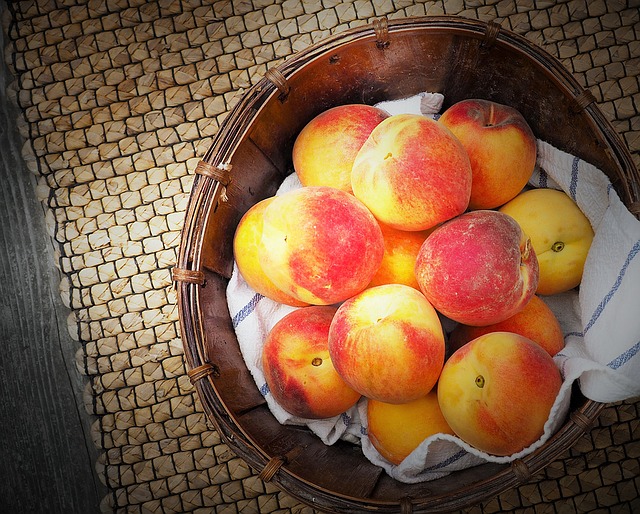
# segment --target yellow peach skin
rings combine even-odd
[[[468,99],[459,102],[446,109],[438,121],[450,129],[466,149],[470,159],[473,177],[469,205],[469,209],[492,209],[502,205],[517,195],[527,183],[531,176],[535,166],[537,150],[535,137],[528,123],[519,111],[510,106],[482,99]]]
[[[438,384],[437,394],[442,413],[457,436],[474,447],[487,453],[502,456],[512,455],[531,445],[543,435],[543,430],[562,383],[561,375],[551,356],[536,343],[520,335],[506,332],[493,332],[472,340],[454,353],[445,363]]]
[[[426,395],[436,383],[444,361],[445,343],[441,324],[436,312],[423,294],[411,287],[399,284],[390,284],[370,288],[344,302],[338,309],[331,324],[329,335],[329,351],[336,370],[352,388],[368,398],[389,403],[404,403]]]
[[[366,288],[383,260],[384,242],[381,230],[376,220],[364,205],[352,195],[338,189],[322,186],[309,186],[293,190],[274,198],[264,211],[261,242],[258,247],[258,257],[267,276],[279,289],[300,301],[316,305],[329,305],[343,301]]]
[[[443,125],[425,116],[406,114],[399,114],[388,117],[375,127],[356,156],[351,175],[353,194],[365,204],[379,221],[397,229],[415,231],[426,230],[465,211],[468,205],[471,188],[471,167],[467,153],[455,136]]]
[[[530,237],[538,258],[540,269],[540,276],[537,293],[541,295],[551,295],[567,291],[579,285],[581,281],[585,262],[594,236],[594,232],[589,221],[572,199],[562,191],[551,189],[531,189],[520,194],[499,209],[500,211],[513,217]]]
[[[419,289],[414,270],[416,259],[423,242],[432,230],[420,231],[407,231],[395,229],[387,225],[380,223],[384,241],[384,255],[380,266],[368,287],[395,283],[407,285]]]
[[[504,321],[487,326],[479,327],[474,327],[462,324],[458,324],[450,334],[448,350],[452,353],[468,342],[482,335],[492,332],[511,332],[519,334],[532,340],[538,344],[549,353],[552,357],[564,347],[564,337],[559,321],[553,312],[540,297],[534,295],[524,309]]]
[[[310,306],[292,311],[276,323],[268,335],[263,347],[262,360],[263,371],[270,391],[280,406],[293,415],[309,419],[327,418],[339,415],[353,406],[361,396],[348,386],[335,370],[331,361],[328,350],[328,331],[336,308],[331,306]]]
[[[274,199],[270,197],[255,204],[242,216],[235,233],[233,243],[234,257],[240,273],[248,285],[256,292],[277,302],[293,306],[303,306],[307,304],[294,298],[280,290],[265,274],[258,256],[258,246],[262,236],[263,213],[268,204]]]
[[[391,404],[374,400],[367,400],[367,431],[369,439],[378,452],[391,463],[398,465],[428,437],[440,433],[453,434],[440,409],[436,391],[432,390],[429,394],[407,403],[401,404]]]
[[[328,186],[351,192],[351,169],[356,155],[371,132],[381,121],[389,116],[387,112],[372,106],[361,104],[348,104],[334,107],[319,114],[304,127],[295,140],[292,155],[294,168],[303,186]]]

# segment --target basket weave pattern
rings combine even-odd
[[[62,0],[16,2],[3,21],[8,43],[4,53],[16,80],[9,87],[25,117],[18,124],[25,139],[24,158],[38,178],[38,189],[63,276],[60,292],[71,311],[69,330],[79,340],[78,367],[87,378],[86,407],[96,418],[93,437],[103,452],[100,464],[111,493],[103,502],[103,511],[136,512],[240,512],[297,512],[312,511],[262,479],[229,449],[206,418],[185,367],[171,272],[176,260],[181,228],[197,162],[211,145],[223,119],[246,90],[283,59],[334,33],[369,22],[377,16],[402,17],[448,14],[498,22],[557,56],[589,91],[630,148],[636,166],[640,166],[639,76],[640,60],[638,2],[539,2],[540,8],[517,10],[511,2],[271,1],[238,2],[113,0],[104,2]],[[640,487],[639,404],[632,401],[604,408],[596,426],[562,457],[523,485],[473,509],[481,512],[509,511],[526,507],[561,512],[563,508],[584,512],[608,505],[628,513]]]

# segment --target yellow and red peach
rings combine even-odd
[[[452,353],[468,342],[482,335],[492,332],[513,332],[533,340],[549,353],[552,357],[564,348],[564,338],[562,329],[558,320],[551,308],[538,296],[534,295],[529,302],[521,311],[501,322],[487,326],[477,327],[462,324],[458,324],[450,334],[448,350]]]
[[[278,404],[289,413],[298,417],[310,419],[317,419],[333,417],[341,414],[356,404],[361,395],[350,388],[335,370],[329,355],[328,346],[328,332],[336,308],[331,306],[309,306],[295,310],[281,318],[270,331],[265,341],[262,351],[262,367],[269,390]]]
[[[537,293],[543,295],[552,295],[567,291],[579,285],[581,281],[585,263],[594,236],[594,232],[588,219],[575,202],[564,192],[552,189],[530,189],[520,194],[501,207],[500,211],[513,217],[530,237],[538,258],[540,269],[540,277]]]
[[[445,349],[443,330],[437,313],[421,292],[411,287],[400,284],[389,284],[370,288],[344,302],[338,309],[331,324],[329,335],[329,351],[336,370],[352,388],[368,398],[389,403],[404,403],[426,395],[435,385],[443,365]]]
[[[459,139],[469,155],[473,175],[469,205],[470,209],[492,209],[500,206],[516,196],[524,188],[531,176],[535,167],[537,152],[536,139],[530,126],[522,114],[514,107],[483,99],[467,99],[456,103],[446,109],[438,121],[444,125]]]
[[[328,186],[351,192],[351,169],[356,155],[371,132],[381,121],[389,116],[386,111],[366,104],[348,104],[334,107],[322,112],[306,124],[295,140],[292,155],[294,168],[303,186]]]
[[[452,320],[468,325],[479,326],[497,323],[512,316],[524,308],[534,294],[537,286],[539,269],[535,253],[527,236],[511,217],[496,211],[479,210],[468,212],[445,223],[433,231],[424,242],[417,257],[415,272],[421,291],[438,311]]]
[[[258,247],[258,257],[267,276],[282,291],[302,302],[317,305],[328,305],[341,302],[366,288],[380,265],[384,252],[384,240],[378,223],[365,206],[352,195],[338,189],[322,186],[310,186],[296,189],[275,197],[264,211],[261,242]]]
[[[374,128],[355,158],[351,176],[353,194],[363,202],[380,222],[401,230],[426,230],[465,211],[468,205],[471,189],[471,166],[466,150],[454,135],[443,125],[425,116],[409,114],[397,114],[387,118]]]
[[[521,451],[539,439],[544,434],[544,427],[562,384],[562,377],[551,356],[536,343],[520,335],[506,332],[493,332],[472,340],[454,353],[445,363],[438,384],[437,394],[442,413],[455,434],[470,445],[489,454],[507,456]]]
[[[437,396],[435,388],[425,396],[403,404],[393,404],[367,399],[367,434],[372,444],[381,455],[392,463],[398,465],[428,437],[440,433],[453,434],[440,409]]]

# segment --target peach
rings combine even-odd
[[[366,288],[380,265],[384,252],[384,240],[378,223],[365,206],[352,195],[340,190],[324,186],[309,186],[290,191],[274,198],[264,211],[261,242],[258,247],[258,257],[267,276],[282,291],[300,301],[316,305],[328,305],[341,302]]]
[[[516,196],[528,182],[535,167],[537,152],[536,139],[531,128],[521,113],[516,109],[510,106],[483,99],[467,99],[456,103],[446,109],[438,121],[450,129],[466,149],[470,159],[473,177],[469,205],[469,209],[492,209],[500,206]]]
[[[474,327],[462,324],[458,324],[451,333],[449,339],[449,351],[453,352],[468,342],[482,335],[492,332],[513,332],[533,340],[549,353],[552,357],[564,348],[564,336],[559,321],[553,312],[540,297],[534,295],[521,311],[501,322],[483,327]]]
[[[331,306],[310,306],[294,310],[279,320],[273,327],[266,338],[262,351],[262,367],[269,390],[279,405],[292,415],[309,419],[321,419],[339,415],[356,404],[361,395],[350,388],[335,370],[329,355],[328,346],[328,332],[336,308]]]
[[[384,253],[382,261],[378,270],[370,282],[369,287],[373,287],[379,285],[396,283],[410,286],[418,289],[418,285],[414,271],[417,255],[424,241],[431,231],[406,231],[396,229],[384,224],[380,223],[384,241]]]
[[[426,395],[436,383],[444,361],[445,344],[443,331],[437,313],[421,292],[411,287],[400,284],[388,284],[367,289],[344,302],[338,309],[331,324],[329,335],[329,352],[336,370],[351,387],[368,398],[389,403],[404,403]]]
[[[471,189],[471,166],[466,150],[453,134],[443,125],[425,116],[410,114],[396,114],[388,117],[375,127],[356,156],[351,175],[353,194],[365,204],[379,221],[397,229],[415,231],[430,229],[440,223],[464,212],[468,205]]]
[[[527,236],[511,217],[496,211],[479,210],[466,213],[441,225],[428,236],[421,248],[417,258],[415,272],[421,290],[436,309],[445,316],[460,323],[477,326],[488,325],[505,320],[524,308],[534,294],[538,283],[538,265],[535,253]]]
[[[442,413],[450,426],[459,438],[476,448],[487,453],[500,456],[507,456],[521,451],[536,441],[543,435],[544,427],[562,384],[561,375],[551,356],[536,343],[520,335],[506,332],[494,332],[479,337],[468,343],[454,353],[445,363],[438,384],[437,394]]]
[[[303,186],[328,186],[351,192],[351,169],[356,155],[371,132],[381,121],[389,116],[386,111],[364,104],[348,104],[334,107],[322,112],[306,124],[295,140],[292,155],[294,168]]]
[[[240,220],[236,229],[233,242],[234,257],[239,271],[246,282],[254,291],[277,302],[293,306],[303,306],[307,304],[294,298],[280,290],[265,274],[258,255],[258,247],[262,234],[262,224],[264,210],[273,199],[273,197],[262,200],[250,207]]]
[[[445,419],[440,409],[436,391],[432,390],[427,395],[403,404],[392,404],[369,399],[367,403],[367,434],[372,444],[381,455],[392,463],[398,465],[427,438],[438,433],[454,434]]]
[[[594,232],[588,219],[573,200],[562,191],[550,189],[531,189],[520,194],[499,209],[500,211],[513,217],[530,237],[538,259],[540,268],[540,276],[537,293],[541,295],[551,295],[567,291],[579,285],[581,281],[585,262],[594,236]]]

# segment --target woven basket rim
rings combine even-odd
[[[524,38],[495,24],[453,16],[429,16],[425,17],[374,20],[372,24],[351,29],[310,46],[280,64],[246,92],[225,118],[215,139],[202,160],[215,170],[224,171],[254,120],[258,117],[266,103],[286,94],[286,80],[309,63],[355,41],[370,39],[381,45],[396,32],[408,30],[433,30],[452,31],[484,39],[487,45],[501,44],[523,53],[540,64],[559,86],[578,99],[610,154],[617,164],[623,201],[637,216],[640,181],[640,176],[625,145],[597,106],[584,94],[584,90],[557,59]],[[265,454],[224,403],[216,384],[215,369],[209,369],[204,344],[205,338],[199,292],[209,271],[202,268],[202,244],[205,230],[212,211],[225,193],[224,179],[196,173],[186,213],[176,267],[175,286],[178,293],[178,311],[185,356],[190,373],[197,376],[194,384],[206,414],[231,448],[257,470],[274,469],[273,456]],[[327,511],[366,511],[391,512],[398,508],[405,512],[423,512],[446,511],[475,503],[522,483],[574,444],[596,420],[605,404],[586,399],[554,436],[542,447],[468,489],[451,494],[407,499],[401,502],[356,498],[329,491],[294,474],[285,465],[279,465],[268,478],[302,502]],[[334,496],[340,507],[331,501]]]

